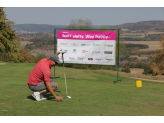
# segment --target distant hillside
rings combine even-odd
[[[128,23],[115,26],[108,25],[104,25],[94,26],[96,30],[97,29],[98,29],[103,26],[108,27],[109,29],[113,28],[120,29],[128,29],[130,31],[137,31],[154,30],[154,29],[157,30],[164,31],[164,21],[157,20],[155,21],[143,21],[135,23]],[[16,30],[17,33],[26,33],[43,32],[52,32],[50,33],[54,32],[54,28],[66,28],[66,25],[55,25],[39,24],[15,24],[17,25],[12,25],[11,28],[15,30]]]
[[[28,33],[43,32],[48,32],[53,33],[55,28],[66,28],[66,25],[54,25],[40,24],[15,24],[17,25],[12,25],[11,27],[14,31],[15,29],[17,33]],[[98,26],[93,26],[97,29],[103,26],[106,27],[111,26],[113,25],[102,25]]]
[[[130,31],[142,31],[149,30],[158,29],[162,29],[160,28],[164,29],[164,21],[158,20],[154,21],[143,21],[135,23],[128,23],[115,26],[110,26],[109,28],[125,29],[128,29]]]
[[[15,30],[19,33],[35,32],[54,32],[54,28],[64,28],[67,26],[63,25],[54,25],[40,24],[18,24],[16,25],[12,25],[11,28]]]

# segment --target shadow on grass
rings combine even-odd
[[[27,98],[32,100],[35,101],[36,101],[31,95],[29,96],[27,96]]]
[[[57,102],[59,101],[55,99],[52,95],[53,94],[47,93],[43,93],[44,96],[47,97],[47,100],[55,101]],[[34,97],[31,95],[27,96],[27,98],[31,100],[36,101]],[[57,92],[61,95],[56,94],[58,95],[56,96],[58,96],[62,95],[66,97],[67,96],[62,93],[60,92],[62,91],[54,91]]]

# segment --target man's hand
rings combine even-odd
[[[58,96],[55,98],[60,102],[64,101],[63,100],[63,98]]]
[[[50,93],[60,102],[64,101],[63,100],[63,98],[56,95],[52,88],[50,84],[50,82],[46,82],[46,85]]]
[[[58,56],[60,53],[61,52],[56,52],[58,53],[54,54]]]

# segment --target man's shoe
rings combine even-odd
[[[47,100],[47,98],[43,96],[45,95],[41,94],[40,95],[40,99],[45,100]]]
[[[35,101],[42,101],[41,97],[40,99],[40,94],[34,94],[33,92],[32,96],[37,100]]]

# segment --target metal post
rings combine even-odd
[[[118,80],[119,68],[119,28],[118,31],[118,52],[117,65],[117,80]]]
[[[56,45],[57,43],[56,38],[57,40],[56,35],[56,29],[54,29],[54,54],[56,54]],[[54,67],[54,79],[55,77],[55,65]]]
[[[118,30],[118,56],[117,60],[118,58],[117,63],[117,69],[118,73],[117,76],[117,80],[118,80],[119,68],[119,48],[120,50],[119,43],[119,37],[120,33],[119,32],[119,28]]]
[[[56,54],[56,53],[57,48],[56,50],[57,38],[56,34],[57,36],[56,29],[54,29],[54,54]],[[60,76],[56,77],[55,76],[55,65],[54,68],[54,78],[60,78]]]
[[[122,79],[118,80],[119,72],[119,28],[118,31],[118,48],[117,46],[118,50],[116,51],[118,51],[117,64],[117,80],[114,81],[114,83],[118,81],[122,81],[120,80]]]

